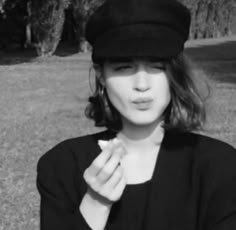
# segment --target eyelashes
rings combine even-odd
[[[151,66],[151,68],[155,68],[161,70],[165,70],[167,68],[163,65],[155,65]]]
[[[128,69],[132,69],[133,67],[128,65],[124,65],[122,66],[123,65],[115,67],[114,66],[114,70],[119,71]]]
[[[111,68],[115,71],[127,71],[125,70],[129,71],[127,70],[131,71],[134,70],[135,72],[136,66],[134,65],[120,65],[116,66],[116,65]],[[167,68],[163,65],[148,64],[146,68],[149,70],[157,70],[161,71],[159,70],[163,71]]]

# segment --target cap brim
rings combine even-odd
[[[101,60],[110,58],[133,57],[152,57],[162,59],[169,59],[177,56],[184,48],[184,43],[183,39],[178,32],[173,29],[166,26],[155,26],[155,28],[145,25],[132,25],[132,29],[127,26],[120,29],[116,29],[105,34],[98,39],[93,46],[92,60],[95,62]]]

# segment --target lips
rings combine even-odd
[[[138,98],[132,101],[132,102],[136,104],[149,103],[153,100],[150,98]]]
[[[152,102],[153,100],[150,98],[137,98],[136,100],[132,101],[135,106],[138,110],[149,110],[151,108]]]

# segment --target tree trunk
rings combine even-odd
[[[41,56],[50,56],[54,53],[61,38],[65,18],[64,5],[62,0],[57,0],[57,2],[53,1],[47,1],[42,5],[38,6],[36,1],[34,4],[34,19],[32,24],[34,28],[34,34],[36,38],[37,42],[36,49],[38,55]]]
[[[25,48],[30,47],[32,47],[32,39],[31,28],[31,24],[29,19],[31,16],[31,3],[29,0],[27,3],[27,18],[28,18],[26,26],[26,40],[24,46]]]

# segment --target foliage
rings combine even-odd
[[[65,18],[64,11],[67,6],[66,2],[62,0],[40,0],[36,1],[32,1],[31,7],[32,13],[31,19],[32,29],[37,42],[37,52],[39,56],[51,56],[54,52],[60,40],[61,34],[62,34],[63,26]]]
[[[66,36],[78,44],[78,51],[86,51],[88,45],[85,40],[84,36],[85,26],[89,17],[105,0],[0,0],[0,48],[12,43],[19,43],[23,48],[26,38],[26,27],[31,29],[33,40],[36,40],[37,51],[40,56],[45,55],[52,55],[60,41],[63,29],[69,33],[74,35],[72,36]],[[183,3],[191,10],[192,18],[192,22],[190,34],[190,38],[194,39],[201,38],[206,38],[226,36],[232,34],[233,27],[233,23],[235,23],[236,4],[236,0],[178,0]],[[71,22],[64,24],[64,21],[70,17]],[[71,15],[67,18],[65,18],[65,9],[67,14]],[[29,7],[29,2],[31,6]]]
[[[0,44],[2,47],[6,47],[11,44],[18,43],[23,47],[25,38],[24,30],[27,22],[27,16],[26,5],[28,0],[2,0],[0,3]]]
[[[74,20],[75,22],[74,28],[78,44],[79,50],[80,51],[86,51],[86,46],[87,48],[86,42],[84,38],[85,26],[87,21],[89,17],[94,11],[94,10],[104,2],[104,0],[71,0],[71,5],[73,13]]]
[[[231,30],[235,12],[236,14],[236,4],[235,0],[181,0],[187,7],[191,9],[192,15],[192,23],[190,37],[195,39],[196,38],[206,38],[219,37],[224,36],[231,35],[232,31]]]

